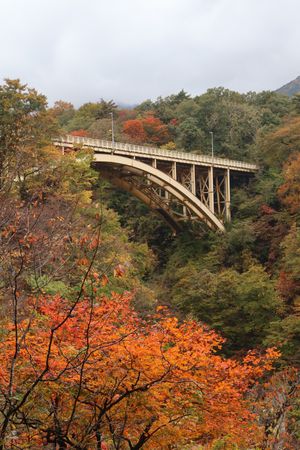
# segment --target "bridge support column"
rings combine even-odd
[[[174,180],[177,180],[177,166],[176,162],[172,162],[172,175],[171,175]]]
[[[191,167],[191,191],[195,196],[196,194],[196,171],[194,163]]]
[[[231,202],[230,183],[230,171],[229,167],[226,171],[225,176],[225,217],[227,222],[230,222],[231,220]]]
[[[212,165],[209,169],[208,177],[209,185],[209,208],[212,213],[214,213],[214,169]]]

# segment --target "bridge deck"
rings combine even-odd
[[[167,150],[154,147],[136,145],[125,143],[121,143],[83,137],[73,136],[67,135],[54,141],[55,145],[63,147],[73,147],[80,146],[93,149],[97,153],[112,153],[132,158],[136,157],[141,158],[145,158],[156,159],[200,166],[228,169],[235,171],[253,173],[257,172],[259,167],[255,164],[223,158],[214,157],[207,155],[200,155],[191,153]]]

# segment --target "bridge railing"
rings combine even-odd
[[[55,143],[61,145],[65,144],[78,145],[93,148],[95,152],[100,151],[100,149],[107,149],[113,151],[120,151],[130,153],[140,154],[142,156],[163,157],[172,160],[180,160],[183,162],[194,163],[198,163],[206,165],[215,165],[221,167],[229,167],[254,172],[258,170],[258,165],[241,161],[224,158],[214,157],[207,155],[200,155],[191,153],[168,150],[147,146],[116,142],[91,138],[67,135],[55,140]]]

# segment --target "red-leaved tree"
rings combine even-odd
[[[140,119],[134,119],[125,121],[123,125],[123,132],[129,136],[134,142],[139,143],[145,143],[157,145],[161,145],[165,144],[171,140],[167,125],[161,122],[161,120],[151,115]]]

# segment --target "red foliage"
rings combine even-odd
[[[71,135],[73,136],[84,137],[88,137],[88,133],[87,131],[83,129],[78,129],[80,130],[75,130],[70,132]]]
[[[268,205],[266,204],[262,204],[264,205],[261,205],[260,209],[261,213],[267,215],[271,215],[275,213],[276,211]]]
[[[123,132],[129,136],[133,140],[138,144],[147,142],[146,141],[146,134],[143,125],[142,121],[139,119],[131,119],[133,120],[128,120],[124,122],[123,128]]]
[[[284,271],[281,271],[279,275],[279,279],[277,284],[277,288],[282,298],[287,302],[291,301],[295,295],[298,289],[297,283]]]
[[[135,110],[133,109],[123,109],[118,111],[118,117],[121,122],[125,121],[126,120],[131,120],[136,118],[136,114],[137,114]]]
[[[170,141],[170,136],[167,125],[163,124],[159,119],[151,115],[147,116],[147,117],[140,119],[129,120],[124,123],[123,128],[123,132],[129,136],[137,143],[145,143],[158,145],[162,145]]]

